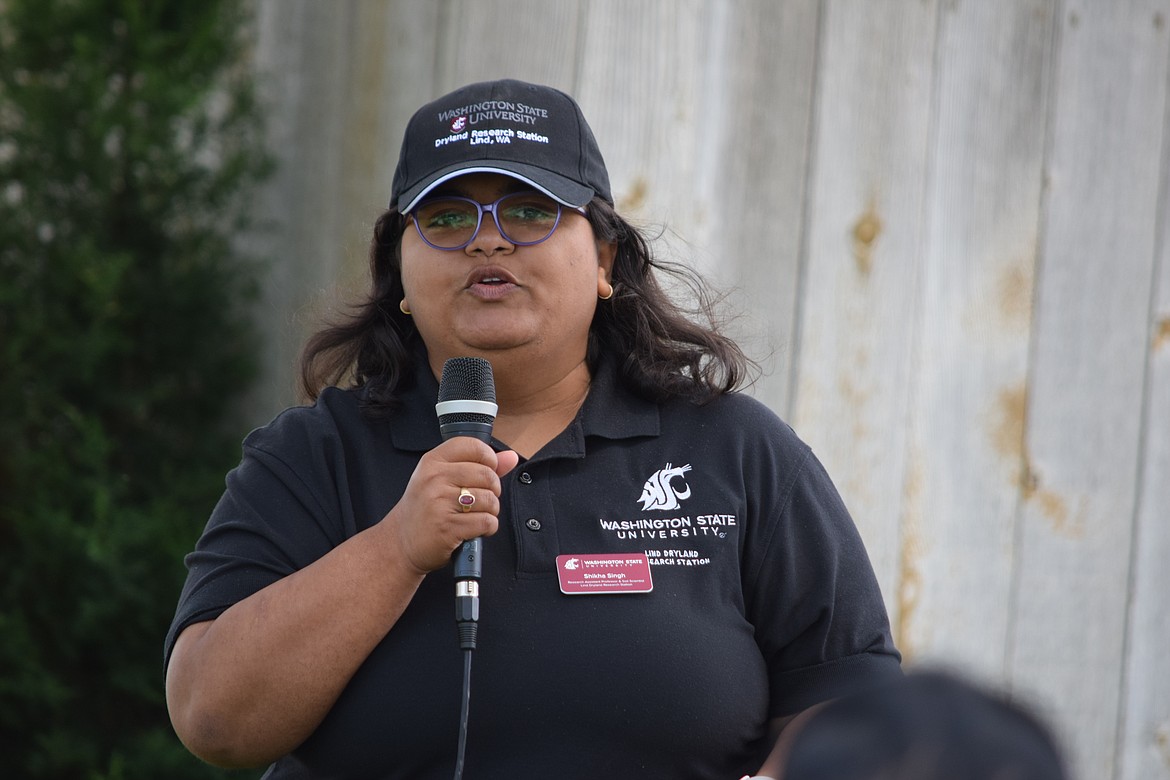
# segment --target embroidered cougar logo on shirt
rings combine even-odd
[[[691,494],[691,490],[688,484],[682,480],[682,475],[691,470],[690,464],[674,468],[669,462],[664,468],[654,473],[645,483],[640,500],[643,511],[655,509],[660,510],[671,510],[679,508],[681,500],[687,499]],[[681,481],[681,490],[675,484],[675,480]]]

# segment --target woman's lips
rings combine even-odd
[[[512,291],[518,288],[517,284],[497,279],[487,279],[472,284],[468,287],[468,291],[478,298],[489,300],[497,300],[506,296]]]
[[[467,282],[467,290],[479,298],[489,300],[494,300],[504,297],[519,286],[513,276],[504,269],[488,267],[476,269],[469,275]]]

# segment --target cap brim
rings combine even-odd
[[[397,200],[397,211],[405,215],[423,198],[441,184],[457,177],[474,173],[488,173],[501,174],[520,180],[551,197],[564,205],[576,208],[586,206],[595,194],[593,189],[545,169],[513,161],[487,160],[475,160],[449,166],[433,173],[403,192]]]

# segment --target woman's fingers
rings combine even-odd
[[[432,571],[445,565],[453,552],[465,539],[493,535],[498,529],[501,485],[499,475],[513,468],[518,458],[514,453],[497,454],[483,442],[467,437],[457,437],[442,444],[423,456],[411,477],[404,495],[383,520],[395,526],[398,543],[410,562],[421,571]]]
[[[519,456],[516,452],[509,450],[497,453],[497,465],[495,471],[498,476],[502,477],[513,469],[518,464]]]

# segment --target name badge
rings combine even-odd
[[[647,555],[640,553],[558,555],[556,560],[560,589],[566,595],[648,593],[653,588],[649,561]]]

